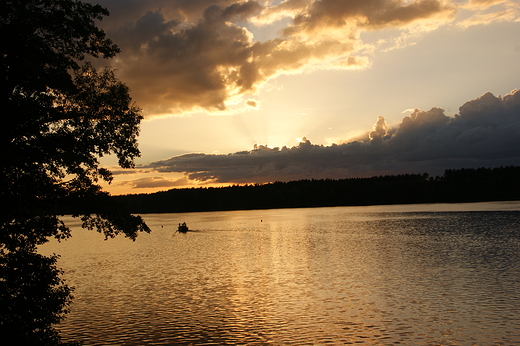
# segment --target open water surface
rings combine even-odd
[[[43,254],[61,254],[59,265],[64,269],[66,282],[76,288],[70,314],[60,326],[65,340],[80,340],[86,345],[341,345],[349,344],[384,345],[520,345],[520,202],[497,203],[318,208],[142,215],[152,229],[152,234],[141,234],[135,242],[121,237],[104,241],[101,234],[81,229],[77,220],[67,219],[74,229],[72,238],[63,243],[51,242],[40,249]],[[184,234],[175,233],[176,225],[184,220],[193,231]]]

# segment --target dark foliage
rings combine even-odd
[[[128,88],[118,80],[110,69],[97,70],[85,59],[110,58],[120,51],[94,23],[109,13],[103,7],[75,0],[5,0],[0,3],[0,106],[3,124],[0,128],[0,278],[0,297],[2,305],[0,324],[0,341],[9,340],[9,344],[51,345],[59,343],[59,335],[51,326],[63,319],[70,296],[70,288],[59,279],[60,272],[55,266],[56,258],[37,255],[37,246],[46,242],[49,237],[64,239],[70,236],[70,230],[59,220],[59,213],[65,206],[84,221],[84,226],[104,233],[110,237],[122,232],[134,240],[139,231],[150,231],[140,217],[129,214],[113,203],[97,184],[99,180],[111,181],[112,177],[109,171],[99,166],[99,157],[110,154],[117,155],[121,167],[132,167],[134,158],[139,156],[136,139],[142,117],[139,109],[131,101]]]
[[[0,257],[0,304],[2,311],[0,317],[0,333],[3,345],[54,345],[59,344],[60,340],[58,332],[49,326],[60,321],[63,314],[67,312],[66,307],[71,299],[71,288],[64,284],[60,277],[61,272],[55,265],[57,256],[46,257],[30,251],[18,251],[9,253]]]
[[[520,200],[520,167],[510,166],[509,167],[447,170],[443,176],[431,177],[427,174],[411,174],[335,180],[305,180],[286,182],[278,182],[262,185],[252,185],[217,188],[176,189],[150,194],[117,196],[111,197],[125,204],[131,212],[138,213],[186,212],[199,211],[211,211],[253,209],[369,205],[424,203],[455,202],[469,202],[503,200]]]

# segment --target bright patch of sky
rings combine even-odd
[[[107,189],[113,193],[133,193],[150,192],[176,187],[202,186],[303,178],[366,176],[372,174],[437,172],[442,168],[454,168],[461,164],[488,165],[520,162],[520,157],[506,154],[500,163],[477,157],[449,157],[448,152],[438,151],[440,156],[433,160],[426,152],[414,155],[415,164],[406,165],[371,154],[374,162],[342,161],[330,154],[340,146],[344,155],[355,158],[353,140],[366,144],[372,141],[368,135],[380,117],[384,118],[389,134],[380,140],[398,151],[395,140],[402,122],[417,109],[427,112],[438,106],[449,119],[460,113],[458,108],[488,92],[503,96],[520,87],[520,6],[516,1],[498,0],[443,1],[432,0],[387,2],[380,0],[352,1],[318,1],[294,0],[273,2],[268,9],[265,2],[213,1],[134,1],[131,6],[123,6],[115,0],[103,0],[113,15],[103,22],[108,34],[124,49],[116,65],[120,78],[130,86],[135,100],[143,108],[147,119],[142,123],[139,141],[142,157],[137,161],[138,169],[116,177],[115,182]],[[319,171],[310,163],[281,164],[280,158],[303,153],[307,147],[300,147],[304,137],[315,151],[314,162],[324,160]],[[249,172],[234,153],[249,152],[248,162],[256,160],[257,169]],[[520,133],[520,115],[516,117],[504,116],[505,126]],[[217,170],[225,156],[229,156],[228,171]],[[486,99],[486,107],[496,112],[491,99]],[[183,156],[190,153],[206,154],[197,158]],[[437,133],[454,128],[447,125],[437,129]],[[108,165],[116,164],[111,158],[102,161]],[[464,142],[470,156],[472,144]],[[313,146],[323,146],[331,151],[322,151]],[[301,149],[284,152],[284,147]],[[263,148],[281,148],[269,152]],[[232,175],[233,170],[244,175]]]

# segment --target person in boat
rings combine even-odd
[[[185,222],[181,223],[183,224],[179,223],[178,230],[178,232],[187,232],[188,230],[188,228]]]

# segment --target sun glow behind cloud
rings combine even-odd
[[[330,147],[378,138],[378,128],[370,129],[380,116],[384,117],[388,132],[400,126],[400,111],[417,107],[424,109],[448,105],[444,115],[453,115],[461,103],[487,91],[506,92],[518,87],[497,74],[481,73],[481,67],[504,65],[504,57],[512,61],[511,52],[500,50],[492,59],[491,48],[480,52],[478,29],[502,23],[518,23],[520,10],[517,1],[472,0],[468,1],[429,0],[408,1],[358,0],[349,1],[335,0],[242,1],[226,0],[167,0],[121,2],[114,0],[100,0],[113,14],[101,24],[123,51],[114,64],[120,77],[131,89],[134,98],[148,119],[143,124],[139,144],[144,156],[136,162],[141,166],[194,152],[221,157],[242,151],[266,154],[276,148],[299,148],[298,138],[308,137],[313,148],[321,146]],[[125,177],[121,190],[133,186],[136,193],[197,183],[209,183],[212,179],[186,180],[187,171],[159,172],[149,167],[124,176],[117,175],[115,186]],[[472,29],[476,40],[458,41],[451,38]],[[457,75],[457,61],[463,61],[471,75]],[[417,49],[412,48],[426,41],[443,43]],[[229,182],[216,176],[214,181]],[[319,172],[311,169],[306,176]],[[255,143],[260,150],[252,150]],[[399,98],[408,102],[395,102]]]
[[[406,173],[419,168],[432,174],[441,174],[447,165],[462,167],[478,167],[495,163],[512,164],[520,161],[520,154],[517,150],[520,146],[520,91],[516,90],[503,97],[496,97],[489,92],[462,105],[458,114],[453,117],[446,116],[444,110],[435,107],[426,112],[416,109],[402,119],[397,127],[389,127],[384,117],[379,116],[372,129],[354,141],[329,146],[315,145],[306,137],[298,138],[299,143],[293,146],[275,147],[255,144],[252,149],[228,154],[212,154],[198,153],[184,154],[137,167],[142,172],[152,172],[146,177],[136,178],[120,183],[119,187],[132,187],[138,190],[149,189],[198,186],[225,186],[238,183],[263,183],[289,180],[358,177],[400,173]]]

